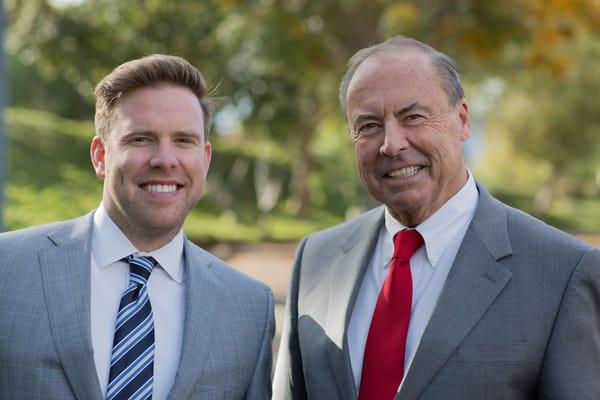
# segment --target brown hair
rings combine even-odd
[[[346,114],[346,98],[350,82],[359,66],[368,58],[385,51],[395,51],[418,50],[428,55],[432,64],[437,72],[442,87],[448,97],[450,104],[454,105],[465,96],[460,80],[459,72],[456,64],[450,57],[428,45],[415,39],[400,35],[391,38],[385,41],[357,51],[350,59],[348,63],[348,67],[341,82],[340,89],[339,98],[342,109]]]
[[[203,112],[204,126],[204,138],[208,141],[212,117],[215,107],[215,100],[211,97],[205,81],[200,71],[183,58],[169,55],[156,54],[129,61],[118,66],[97,85],[94,92],[96,99],[95,125],[97,135],[104,140],[110,132],[114,109],[120,98],[136,89],[154,86],[161,83],[170,83],[190,89],[199,100]]]

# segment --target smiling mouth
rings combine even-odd
[[[171,193],[176,191],[177,189],[177,185],[173,184],[166,185],[158,184],[147,184],[142,186],[143,189],[150,192],[159,193]]]
[[[419,172],[422,168],[421,166],[412,165],[412,166],[405,167],[400,169],[393,170],[391,171],[386,173],[387,178],[388,177],[409,177],[414,175]]]

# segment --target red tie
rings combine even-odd
[[[365,348],[359,394],[359,400],[390,400],[394,398],[403,377],[406,339],[409,325],[412,301],[412,279],[410,267],[410,258],[423,242],[421,235],[415,230],[402,230],[394,236],[394,253],[386,279],[379,294],[370,327]]]

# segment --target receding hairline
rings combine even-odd
[[[431,68],[437,78],[441,88],[446,94],[450,103],[455,104],[465,95],[460,81],[460,77],[457,65],[451,57],[427,44],[406,36],[396,36],[385,41],[359,50],[349,59],[346,71],[343,76],[340,86],[339,99],[344,114],[346,114],[347,108],[347,99],[350,86],[353,81],[357,71],[366,61],[385,53],[396,54],[402,57],[411,54],[421,54],[428,60],[428,64]]]
[[[353,72],[351,79],[348,82],[345,91],[346,99],[351,92],[351,88],[356,81],[356,77],[361,69],[369,66],[368,64],[376,62],[376,59],[384,57],[396,58],[400,61],[422,60],[423,61],[428,72],[430,72],[434,77],[440,81],[439,75],[431,58],[426,52],[411,49],[405,52],[396,51],[393,49],[385,49],[371,55],[363,60],[356,68]]]

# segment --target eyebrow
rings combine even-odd
[[[150,129],[142,129],[138,130],[133,130],[129,131],[122,136],[124,138],[131,136],[140,135],[159,136],[159,133]],[[187,136],[191,137],[196,136],[203,136],[201,132],[187,131],[177,131],[172,133],[172,135],[177,136]]]
[[[355,126],[360,123],[364,121],[377,119],[377,117],[373,114],[367,113],[363,113],[365,114],[359,114],[355,119],[353,122]]]
[[[422,110],[430,113],[431,111],[429,107],[422,105],[418,102],[415,102],[411,104],[396,111],[394,111],[394,115],[398,118],[403,115],[412,111],[418,110]]]
[[[176,131],[178,132],[174,132],[173,135],[183,137],[202,137],[203,135],[203,133],[202,132],[190,131]]]

